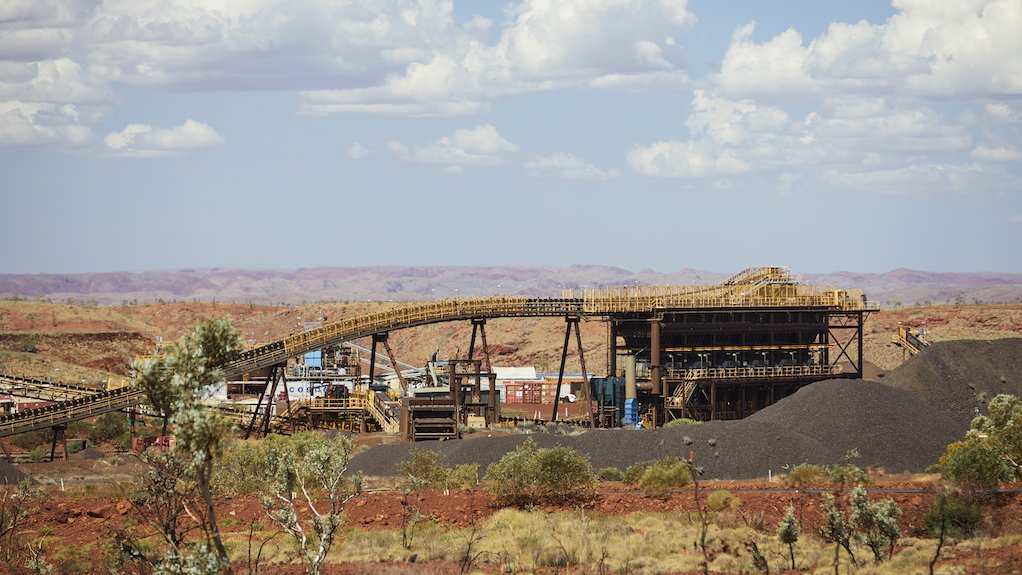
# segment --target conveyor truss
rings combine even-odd
[[[718,285],[694,286],[645,286],[599,289],[564,290],[560,298],[537,298],[509,296],[451,299],[408,304],[380,312],[344,319],[245,351],[219,367],[229,381],[256,370],[284,363],[291,358],[335,344],[377,334],[429,324],[461,320],[526,317],[566,317],[603,319],[639,315],[656,316],[670,310],[783,308],[811,308],[841,312],[861,312],[875,309],[858,290],[847,290],[802,284],[782,267],[748,268]],[[0,388],[7,393],[58,402],[49,406],[0,417],[0,437],[55,426],[138,405],[144,401],[144,394],[135,386],[99,391],[58,383],[2,375]],[[382,401],[368,393],[345,399],[318,399],[294,402],[289,410],[275,419],[275,427],[308,421],[310,413],[341,410],[363,411],[372,418],[379,429],[393,431],[398,424]],[[770,376],[766,370],[833,369],[837,366],[788,366],[781,368],[736,369],[723,375],[737,378]],[[684,376],[689,381],[721,375],[710,369],[703,373],[698,370]],[[227,413],[250,417],[251,411],[224,408]]]

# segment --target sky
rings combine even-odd
[[[895,270],[1022,272],[1022,0],[915,0],[836,2],[813,0],[521,0],[516,2],[409,0],[2,0],[0,9],[0,273],[65,273],[213,267],[284,268],[366,266],[605,265],[670,272],[686,267],[728,273],[751,266],[784,265],[799,273]]]

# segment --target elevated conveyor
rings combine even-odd
[[[664,286],[587,290],[565,290],[560,298],[495,297],[445,300],[405,305],[389,310],[336,322],[243,352],[221,367],[228,379],[236,378],[245,373],[285,362],[290,358],[335,344],[376,334],[440,322],[490,318],[590,316],[608,317],[658,314],[666,310],[732,309],[743,308],[815,308],[823,310],[859,311],[868,309],[861,292],[799,284],[791,277],[785,268],[749,268],[723,284],[711,286]]]
[[[8,436],[47,428],[65,425],[71,422],[134,406],[144,401],[144,395],[138,387],[129,386],[113,390],[95,392],[91,395],[68,400],[48,406],[24,411],[15,414],[0,416],[0,437]]]
[[[403,305],[384,311],[339,321],[265,345],[245,351],[220,366],[227,380],[235,379],[249,372],[284,363],[289,359],[334,344],[401,329],[442,322],[478,319],[528,317],[652,318],[671,310],[809,309],[830,313],[860,313],[871,309],[860,292],[800,284],[783,267],[749,268],[719,285],[699,286],[657,286],[588,290],[565,290],[560,298],[494,297],[445,300]],[[105,392],[68,385],[14,377],[0,377],[0,384],[18,395],[60,402],[54,405],[0,418],[0,437],[55,426],[136,405],[144,401],[144,395],[134,385]],[[367,398],[360,407],[384,429],[394,428],[395,422],[377,403]],[[328,411],[339,408],[324,405],[313,408],[310,404],[309,409]]]
[[[48,401],[59,402],[93,395],[102,390],[89,387],[10,375],[0,374],[0,391],[16,396]]]

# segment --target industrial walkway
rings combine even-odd
[[[618,318],[653,317],[665,311],[678,310],[807,307],[838,311],[864,311],[871,308],[860,291],[805,285],[790,275],[785,267],[749,268],[718,285],[698,286],[648,286],[605,289],[565,290],[560,298],[494,297],[443,300],[409,304],[385,311],[342,320],[262,346],[245,351],[220,367],[226,380],[237,379],[246,373],[284,363],[291,358],[335,344],[360,338],[423,325],[462,320],[525,317],[575,317]],[[6,393],[59,402],[48,407],[0,417],[0,437],[60,425],[136,405],[144,400],[143,393],[133,386],[101,392],[75,386],[0,375],[0,386]],[[371,408],[366,411],[378,419],[381,428],[390,429],[395,425],[383,413]],[[366,400],[365,405],[375,407],[375,402]]]

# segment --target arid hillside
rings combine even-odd
[[[574,265],[566,267],[536,266],[450,267],[432,266],[408,267],[312,268],[292,270],[238,269],[223,268],[68,274],[0,274],[0,297],[16,297],[33,300],[42,299],[58,302],[81,301],[107,305],[169,301],[250,303],[274,305],[299,304],[327,301],[416,301],[429,299],[489,295],[559,296],[562,289],[597,288],[630,285],[699,285],[720,283],[739,269],[726,273],[686,269],[664,272],[647,269],[635,271],[610,266]],[[881,274],[844,272],[800,275],[809,283],[864,290],[871,299],[887,306],[963,303],[1022,303],[1022,274],[989,273],[939,273],[900,269]]]
[[[228,317],[237,327],[248,346],[267,343],[303,329],[305,322],[334,320],[375,311],[401,303],[328,303],[281,307],[217,303],[168,303],[109,307],[0,300],[0,372],[71,382],[80,381],[97,382],[126,375],[131,359],[154,348],[158,339],[175,340],[205,317]],[[893,369],[905,359],[905,353],[890,340],[900,324],[925,328],[931,341],[970,339],[995,339],[1022,336],[1022,304],[964,304],[887,309],[871,314],[865,328],[865,358],[883,370]],[[565,323],[560,318],[491,320],[485,329],[495,365],[533,365],[541,372],[558,370]],[[471,335],[470,322],[431,325],[395,332],[390,341],[399,360],[415,365],[423,365],[435,351],[442,358],[466,353]],[[599,322],[581,322],[587,370],[601,375],[607,367],[607,326]],[[580,364],[573,345],[568,358],[568,371],[577,372]]]

